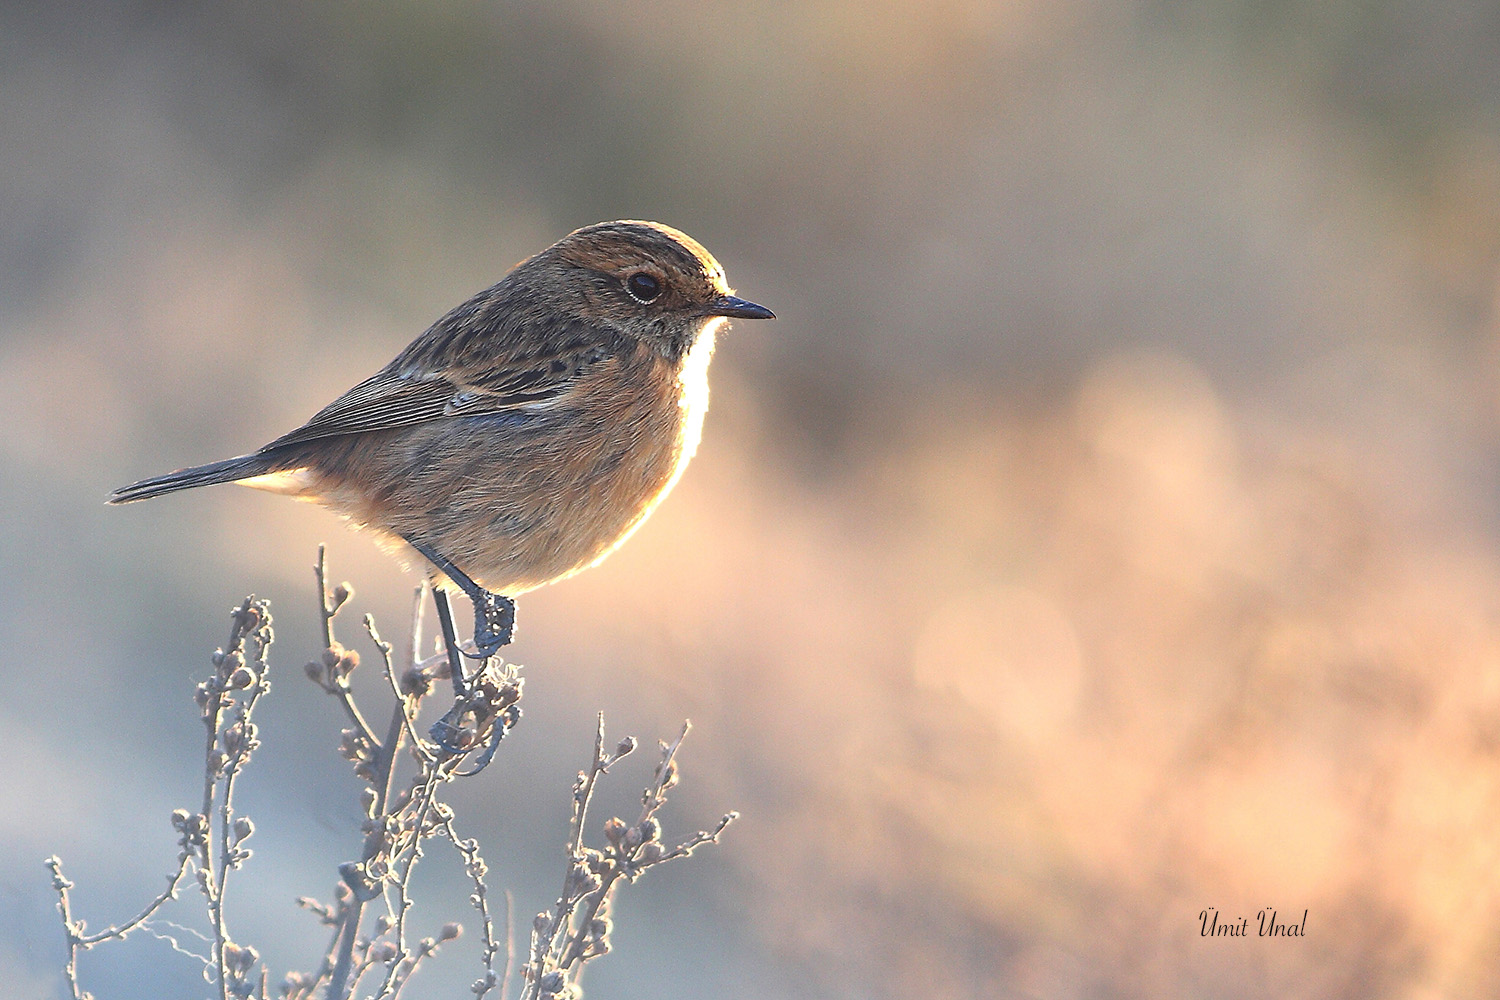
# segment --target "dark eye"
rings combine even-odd
[[[638,272],[626,278],[626,286],[631,296],[643,303],[649,303],[658,297],[661,291],[661,285],[657,278],[645,272]]]

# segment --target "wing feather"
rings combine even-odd
[[[608,361],[615,353],[608,345],[574,342],[555,352],[507,359],[506,363],[444,372],[404,372],[392,366],[360,383],[317,413],[305,424],[265,446],[263,452],[306,441],[396,428],[438,419],[530,408],[552,404],[566,396],[591,370]]]

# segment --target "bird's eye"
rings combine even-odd
[[[657,278],[645,272],[638,272],[626,278],[626,287],[632,297],[643,303],[648,303],[654,300],[660,295],[661,285]]]

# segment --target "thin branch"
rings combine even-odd
[[[324,648],[334,646],[332,622],[340,607],[353,593],[346,591],[342,600],[333,601],[327,589],[326,566],[326,545],[319,543],[317,561],[314,567],[318,588]]]
[[[481,855],[477,840],[460,838],[455,827],[454,817],[451,811],[442,817],[443,831],[463,859],[466,871],[475,887],[469,899],[480,915],[481,936],[483,945],[481,959],[486,974],[484,978],[475,983],[473,989],[476,999],[485,995],[496,985],[497,979],[493,965],[499,946],[494,937],[493,921],[488,908],[487,889],[484,878],[489,868]],[[508,956],[506,972],[508,977],[509,965],[510,895],[507,891],[507,934]],[[506,995],[502,986],[500,997]]]
[[[73,1000],[85,1000],[77,975],[77,957],[80,946],[82,925],[74,922],[72,917],[69,890],[75,885],[63,875],[61,869],[61,859],[54,855],[44,862],[53,875],[52,887],[58,895],[57,907],[63,922],[67,949],[67,958],[64,968],[64,974]]]
[[[367,738],[374,754],[373,773],[368,776],[376,797],[369,811],[370,821],[359,865],[353,866],[357,877],[372,882],[378,881],[368,867],[384,850],[387,829],[386,818],[396,762],[403,735],[412,728],[405,696],[400,696],[398,691],[384,741]],[[344,924],[336,946],[337,952],[330,975],[329,996],[335,1000],[343,1000],[352,990],[364,970],[357,973],[353,982],[348,981],[367,894],[351,882],[352,896],[343,915]],[[364,625],[382,658],[386,677],[394,679],[395,671],[391,656],[392,646],[381,638],[370,615],[365,615]],[[332,637],[332,618],[345,601],[329,604],[324,586],[324,553],[320,546],[318,573],[321,603],[324,609],[325,636]],[[347,675],[339,674],[335,681],[342,691],[349,692]],[[353,716],[362,719],[351,695],[345,701]],[[420,616],[418,612],[414,627],[420,627]],[[341,592],[347,594],[349,588],[341,586]]]
[[[357,706],[347,679],[348,670],[336,670],[346,651],[335,640],[332,620],[353,594],[353,589],[346,583],[339,584],[331,595],[327,589],[326,576],[326,546],[319,544],[318,559],[314,569],[317,582],[319,607],[323,637],[326,679],[320,682],[322,687],[338,700],[359,734],[377,754],[381,749],[373,730]],[[357,664],[357,656],[352,662]]]
[[[678,779],[675,761],[675,757],[691,728],[690,720],[684,720],[683,727],[676,741],[669,745],[664,742],[660,742],[662,757],[655,770],[655,783],[643,793],[643,807],[639,823],[644,824],[666,801],[665,792],[676,784]]]
[[[412,902],[409,893],[411,875],[423,854],[421,843],[428,813],[432,809],[435,790],[441,776],[435,768],[429,770],[418,795],[413,796],[414,804],[412,831],[408,835],[408,843],[392,853],[393,860],[398,864],[404,860],[400,873],[394,881],[398,897],[398,904],[394,913],[395,953],[387,964],[387,973],[376,996],[380,1000],[396,996],[410,970],[403,969],[410,954],[406,946],[405,933],[406,922]]]
[[[581,787],[575,789],[574,806],[571,824],[570,854],[577,857],[581,852],[585,819],[599,777],[608,771],[609,767],[635,750],[637,743],[633,737],[627,737],[619,743],[614,754],[607,757],[604,753],[604,713],[598,712],[596,719],[596,735],[593,761],[587,776],[580,772]]]
[[[716,842],[736,814],[666,850],[656,816],[678,780],[676,757],[689,726],[671,743],[662,742],[653,780],[643,792],[641,818],[633,827],[616,817],[604,824],[605,846],[599,850],[584,846],[588,815],[602,775],[638,746],[630,736],[606,752],[604,718],[598,715],[591,764],[577,775],[565,851],[568,871],[553,908],[534,919],[529,957],[518,961],[512,895],[505,891],[504,969],[494,968],[502,948],[490,904],[489,869],[476,839],[460,837],[453,808],[438,798],[440,785],[469,773],[459,767],[478,751],[480,768],[520,717],[521,677],[516,668],[490,664],[474,678],[473,696],[445,716],[459,749],[427,742],[416,729],[422,702],[448,664],[443,653],[421,659],[425,584],[414,593],[410,639],[400,666],[368,615],[363,626],[379,653],[394,700],[383,740],[376,740],[356,701],[349,679],[359,655],[337,644],[333,620],[353,594],[347,583],[328,590],[326,552],[320,545],[316,570],[324,647],[322,662],[309,664],[309,676],[337,699],[353,725],[343,749],[368,787],[363,798],[365,821],[360,859],[340,866],[341,882],[335,902],[297,901],[332,931],[316,974],[288,974],[280,990],[290,1000],[310,1000],[325,985],[328,1000],[366,994],[375,966],[385,966],[374,1000],[396,1000],[426,961],[464,931],[458,923],[446,923],[437,934],[409,944],[413,877],[431,837],[444,836],[461,856],[472,886],[469,901],[478,914],[481,976],[470,986],[474,997],[508,993],[512,971],[519,969],[523,997],[582,996],[578,985],[586,963],[610,951],[611,910],[616,889],[655,865],[686,856],[703,843]],[[213,656],[214,675],[198,686],[197,701],[205,728],[204,790],[199,812],[174,811],[173,824],[180,834],[178,864],[164,891],[126,922],[87,935],[73,913],[69,882],[57,858],[47,860],[68,947],[64,974],[72,1000],[92,1000],[78,977],[78,954],[101,941],[122,939],[138,929],[158,933],[151,922],[168,900],[176,898],[190,868],[195,869],[211,927],[205,975],[218,981],[219,1000],[265,998],[270,976],[254,949],[236,944],[229,935],[227,899],[231,876],[251,855],[245,844],[255,829],[247,817],[236,816],[234,794],[258,742],[253,712],[269,688],[266,654],[272,639],[267,605],[250,597],[234,613],[229,642]],[[408,786],[396,786],[396,765],[406,744],[417,766]],[[385,905],[367,936],[361,936],[365,904],[380,897]]]
[[[123,939],[152,916],[167,902],[176,899],[181,883],[191,865],[193,854],[186,848],[179,853],[178,866],[175,872],[169,875],[167,888],[154,899],[137,915],[126,921],[92,934],[79,933],[76,937],[76,944],[85,950],[108,939]],[[60,859],[53,857],[46,860],[47,865],[54,873],[54,888],[58,888],[58,880],[66,881],[62,876]],[[73,884],[67,881],[67,888]]]
[[[199,823],[201,832],[199,884],[205,896],[214,933],[212,956],[221,1000],[229,1000],[229,977],[227,973],[227,947],[230,941],[223,904],[228,871],[239,863],[231,858],[229,842],[234,778],[256,743],[249,712],[268,687],[263,661],[258,672],[246,666],[245,641],[255,630],[268,625],[269,616],[264,603],[248,596],[233,616],[230,638],[224,649],[214,654],[215,675],[199,686],[198,696],[203,709],[206,737],[203,801]],[[253,688],[246,703],[240,706],[236,721],[224,727],[224,711],[237,703],[233,691]],[[223,781],[221,806],[218,810],[220,849],[215,857],[213,831],[207,828]],[[256,656],[264,654],[263,643]]]
[[[514,966],[515,954],[514,931],[514,915],[513,896],[510,889],[506,889],[504,894],[506,903],[505,942],[506,940],[506,961],[501,981],[499,995],[503,999],[508,995],[510,980]]]
[[[424,763],[429,763],[436,759],[416,730],[416,705],[423,693],[420,689],[404,690],[389,653],[391,647],[380,639],[372,618],[367,615],[365,621],[366,629],[382,653],[384,668],[383,673],[387,680],[395,701],[395,713],[399,713],[402,731]],[[417,644],[416,634],[420,631],[422,620],[422,600],[426,585],[417,589],[416,606],[413,616],[413,638],[410,649],[411,661],[404,675],[413,681],[424,673],[425,664],[436,661],[438,656],[419,664],[415,659]],[[396,758],[393,751],[390,759]]]

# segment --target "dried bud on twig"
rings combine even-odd
[[[228,678],[245,666],[245,659],[242,653],[236,649],[217,658],[218,673],[221,678]]]
[[[611,844],[618,845],[625,834],[628,827],[624,820],[618,817],[613,817],[605,822],[603,831],[606,838]]]

